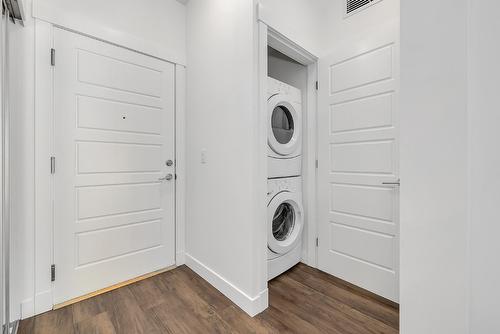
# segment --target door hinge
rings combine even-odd
[[[56,268],[55,264],[52,264],[51,267],[51,282],[54,282],[56,278]]]
[[[319,239],[317,236],[316,241],[316,247],[319,247]]]
[[[51,174],[55,174],[56,165],[56,161],[54,156],[50,157],[50,170]]]
[[[50,51],[51,65],[51,66],[55,66],[55,50],[53,47]]]
[[[317,80],[315,83],[316,90],[319,90],[319,83]]]

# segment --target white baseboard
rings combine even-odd
[[[193,257],[188,254],[185,254],[186,265],[217,289],[248,314],[253,317],[263,311],[268,307],[268,291],[266,289],[253,298],[249,296],[223,277]]]
[[[35,295],[35,303],[34,307],[35,315],[43,313],[53,309],[53,305],[52,290],[48,290],[40,292]]]
[[[20,319],[25,319],[31,317],[35,315],[35,307],[33,298],[29,298],[21,302],[21,310]]]
[[[185,264],[186,263],[186,259],[185,252],[180,252],[176,253],[176,266],[180,266]]]
[[[34,299],[32,298],[25,299],[20,306],[20,319],[26,319],[33,316],[46,312],[53,309],[52,292],[51,290],[47,290],[36,294]]]

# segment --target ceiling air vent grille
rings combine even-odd
[[[346,15],[348,15],[358,11],[366,7],[379,1],[381,0],[346,0]]]

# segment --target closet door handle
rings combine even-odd
[[[160,181],[169,181],[173,179],[173,175],[169,173],[170,174],[168,174],[164,177],[157,179]]]
[[[398,178],[398,181],[394,182],[382,182],[383,185],[395,185],[400,186],[400,181]]]

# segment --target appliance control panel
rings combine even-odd
[[[289,178],[268,179],[268,196],[272,197],[278,193],[284,191],[297,192],[301,192],[301,188],[302,178],[300,177],[293,177]]]
[[[268,80],[267,86],[268,95],[272,95],[277,94],[287,95],[289,100],[293,101],[293,102],[301,104],[302,102],[302,95],[301,90],[297,88],[277,80],[269,77]]]

